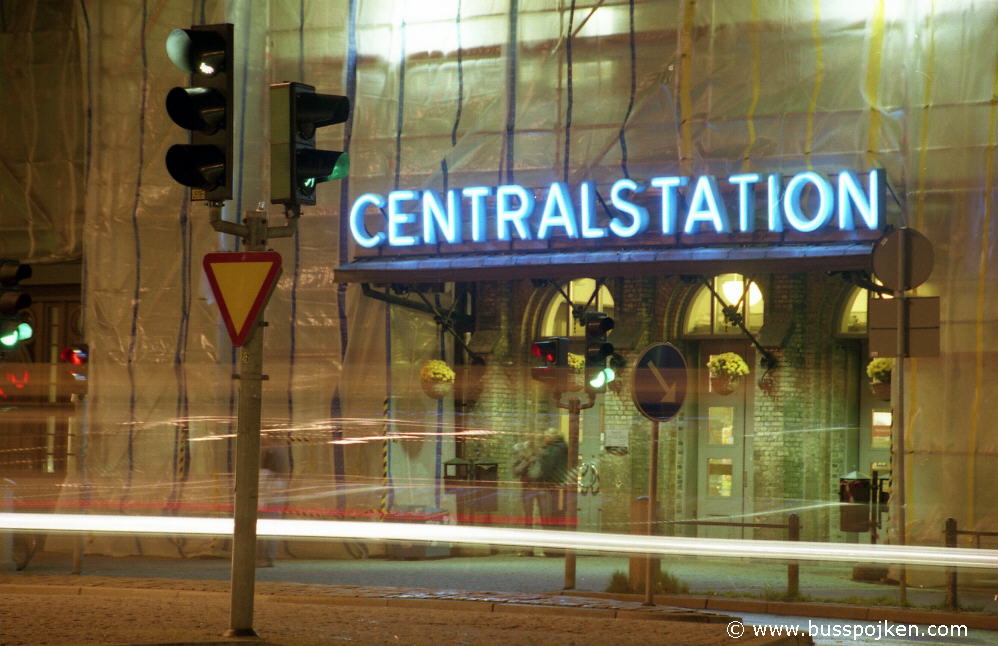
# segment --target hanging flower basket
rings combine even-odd
[[[712,393],[723,395],[731,394],[741,383],[741,376],[733,376],[721,375],[723,376],[710,377],[710,389]]]
[[[882,401],[891,401],[891,383],[875,382],[870,384],[871,391],[876,398]]]
[[[874,359],[869,362],[866,368],[867,375],[870,380],[871,391],[876,398],[883,401],[890,401],[891,397],[891,381],[894,364],[894,359],[880,357]]]
[[[420,370],[420,383],[425,394],[430,398],[440,400],[447,396],[452,391],[456,376],[454,372],[443,360],[428,360],[423,363]]]
[[[743,377],[749,374],[749,366],[741,356],[733,352],[726,352],[712,357],[707,363],[710,379],[710,390],[714,393],[725,395],[732,393],[740,384]]]
[[[443,382],[421,381],[421,385],[424,392],[430,398],[438,400],[442,399],[450,393],[453,387],[453,383]]]

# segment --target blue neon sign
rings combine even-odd
[[[627,239],[651,232],[669,237],[681,232],[688,237],[703,233],[750,233],[756,230],[755,215],[757,199],[765,199],[765,223],[769,232],[793,231],[808,233],[835,228],[847,232],[859,229],[878,230],[884,226],[885,182],[883,169],[868,170],[865,183],[853,171],[843,170],[832,180],[811,170],[797,173],[784,184],[781,175],[749,173],[732,175],[726,180],[737,195],[732,213],[723,199],[717,177],[706,175],[697,177],[669,176],[651,178],[646,186],[628,178],[617,179],[610,188],[609,222],[605,226],[598,224],[596,188],[592,182],[582,182],[574,192],[565,182],[553,182],[540,200],[530,189],[514,184],[493,187],[477,186],[450,190],[444,195],[432,190],[395,190],[384,196],[367,192],[356,199],[349,212],[349,228],[354,241],[362,247],[404,247],[422,244],[460,244],[518,240],[548,240],[553,234],[573,239]],[[660,190],[657,212],[634,200],[648,188]],[[372,230],[367,227],[367,215],[376,210],[382,224]]]

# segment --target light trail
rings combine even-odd
[[[391,522],[327,521],[280,519],[258,519],[258,537],[276,539],[337,539],[417,541],[568,549],[629,554],[676,555],[727,558],[894,564],[998,569],[998,551],[967,548],[851,544],[652,536]],[[232,536],[233,524],[231,518],[9,513],[0,513],[0,528],[13,531],[98,534]]]

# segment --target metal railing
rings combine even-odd
[[[974,536],[975,548],[980,549],[982,537],[998,537],[998,532],[959,530],[955,519],[951,517],[945,521],[944,533],[945,539],[945,547],[957,548],[958,535]],[[949,609],[958,610],[957,573],[956,567],[947,567],[946,572],[946,605]]]
[[[665,521],[665,524],[676,525],[731,527],[758,529],[787,529],[787,541],[799,541],[801,527],[800,520],[797,514],[788,514],[786,523],[747,523],[716,521],[688,520]],[[795,598],[799,596],[799,563],[795,561],[787,561],[787,598]]]

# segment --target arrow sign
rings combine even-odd
[[[687,364],[681,352],[669,343],[656,343],[643,350],[634,365],[631,383],[633,401],[641,414],[653,421],[666,421],[674,417],[679,411],[685,399],[687,388]]]
[[[258,252],[217,252],[205,254],[203,261],[203,266],[233,346],[242,346],[249,336],[260,313],[265,307],[280,274],[282,259],[279,253],[272,251]]]

